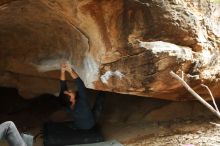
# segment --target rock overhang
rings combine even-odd
[[[186,80],[193,88],[206,97],[208,97],[208,93],[199,87],[201,82],[207,83],[213,91],[215,96],[219,96],[218,86],[219,70],[219,48],[220,42],[218,34],[220,31],[217,27],[219,23],[218,3],[205,1],[201,3],[197,1],[190,2],[186,1],[165,1],[161,2],[156,0],[146,1],[126,1],[118,0],[113,2],[105,0],[101,2],[93,1],[61,1],[57,0],[51,1],[47,0],[33,1],[22,0],[20,1],[5,1],[1,3],[0,26],[0,56],[2,60],[0,64],[1,72],[0,82],[1,86],[8,86],[17,88],[22,95],[28,98],[44,93],[56,94],[58,92],[57,83],[59,79],[59,63],[61,59],[68,59],[84,81],[87,87],[93,89],[158,98],[171,100],[190,99],[182,86],[168,74],[172,70],[181,73],[182,71],[187,75]]]

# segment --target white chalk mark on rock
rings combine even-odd
[[[101,77],[101,81],[106,84],[108,83],[108,79],[114,74],[110,71],[108,71],[103,75]]]
[[[120,72],[121,71],[115,70],[117,71],[108,71],[103,75],[100,77],[102,82],[106,84],[108,84],[109,77],[110,79],[112,76],[119,77],[117,78],[122,79],[125,75]]]
[[[86,58],[84,58],[83,62],[83,66],[85,66],[81,69],[80,74],[84,76],[81,77],[84,78],[84,81],[88,88],[94,88],[93,82],[97,80],[98,79],[98,75],[97,77],[99,70],[99,64],[90,56],[88,54]]]
[[[126,76],[124,75],[119,71],[118,70],[114,72],[114,75],[120,78],[121,80],[122,78],[122,77]]]

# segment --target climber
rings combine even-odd
[[[91,109],[89,102],[88,96],[86,92],[86,88],[83,82],[78,75],[72,68],[70,63],[66,62],[65,63],[61,63],[60,68],[61,66],[60,81],[60,91],[59,98],[62,104],[66,106],[71,114],[72,118],[73,118],[74,124],[78,129],[91,129],[95,124],[99,117],[103,107],[103,105],[105,94],[104,92],[100,92],[96,98],[96,101],[94,105],[93,109]],[[65,73],[68,72],[71,77],[75,80],[76,85],[78,89],[77,91],[68,90],[66,82],[66,80]]]
[[[15,125],[12,121],[7,121],[1,124],[0,125],[0,140],[4,138],[5,139],[6,139],[10,146],[32,146],[33,142],[33,136],[26,134],[22,134],[20,135],[19,131],[18,131],[16,126]]]

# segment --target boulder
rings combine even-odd
[[[194,89],[207,100],[211,99],[208,93],[200,84],[203,83],[209,86],[216,98],[220,97],[220,90],[218,90],[220,66],[219,58],[220,38],[220,0],[197,0],[193,1],[181,0],[107,0],[98,1],[94,0],[67,0],[63,1],[59,0],[40,0],[36,1],[24,0],[0,0],[0,7],[0,86],[15,87],[24,98],[32,98],[45,93],[56,94],[59,92],[59,63],[63,60],[68,60],[84,82],[87,88],[134,95],[172,100],[190,100],[194,98],[174,79],[169,75],[170,71],[173,71],[180,75],[183,73],[185,81]]]

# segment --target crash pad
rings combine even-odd
[[[103,142],[104,140],[104,139],[101,133],[97,127],[98,126],[94,126],[92,129],[86,130],[82,130],[78,129],[74,126],[74,122],[70,121],[71,122],[48,122],[44,124],[43,133],[44,142],[44,146],[60,146],[82,144],[88,144],[92,143]]]

